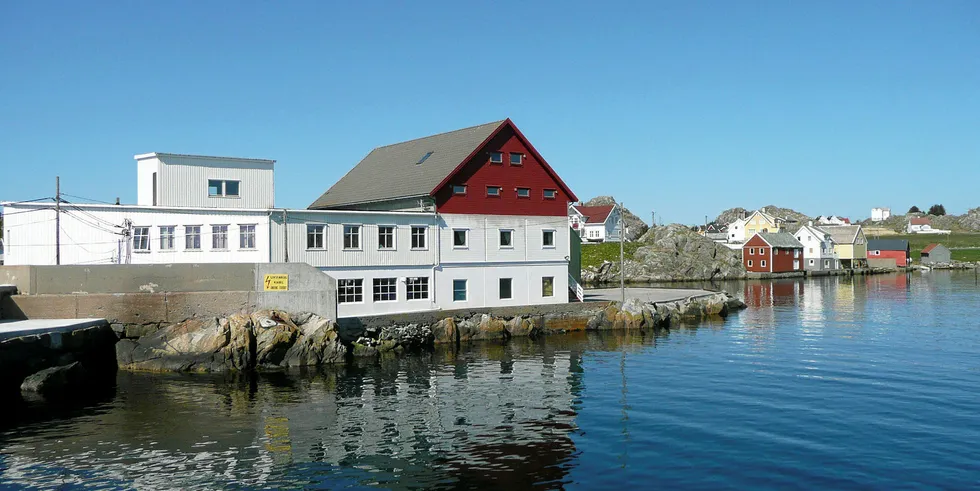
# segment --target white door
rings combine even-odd
[[[799,260],[794,260],[794,267],[793,265],[794,270],[798,270],[799,268]]]

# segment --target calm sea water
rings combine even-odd
[[[980,295],[973,273],[934,273],[807,281],[731,283],[723,286],[744,299],[750,308],[730,319],[662,334],[642,333],[581,334],[476,346],[325,371],[246,377],[172,376],[120,373],[115,391],[76,408],[9,405],[0,430],[0,487],[185,488],[361,488],[438,489],[479,488],[878,489],[971,489],[980,485]]]

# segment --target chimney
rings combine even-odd
[[[813,222],[811,219],[808,223],[808,225],[812,227],[813,226]]]
[[[117,197],[116,196],[115,205],[120,205],[120,199],[121,198]]]

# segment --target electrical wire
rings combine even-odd
[[[97,203],[109,205],[116,205],[116,203],[113,203],[85,197],[74,195],[62,192],[61,195],[63,196],[67,196],[78,199],[92,202]]]

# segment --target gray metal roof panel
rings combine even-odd
[[[908,240],[896,239],[868,239],[867,250],[905,251],[909,249],[909,244]]]
[[[376,148],[311,205],[310,209],[327,208],[369,202],[375,202],[408,197],[427,196],[473,152],[497,130],[506,120],[493,122]],[[429,152],[433,153],[421,164],[417,163]]]
[[[826,225],[821,227],[825,231],[830,234],[833,241],[839,244],[853,244],[855,241],[860,230],[860,226],[856,225],[830,226]]]
[[[803,246],[793,235],[787,232],[773,233],[768,233],[764,232],[759,234],[761,238],[767,242],[771,247],[784,248],[802,248]]]

